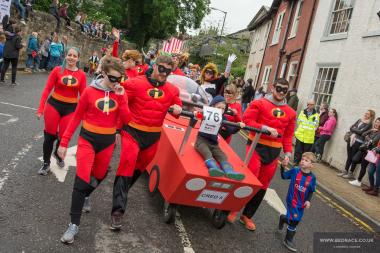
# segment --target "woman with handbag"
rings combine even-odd
[[[370,164],[369,168],[368,169],[368,176],[370,184],[370,187],[363,187],[362,190],[369,195],[378,196],[379,189],[380,185],[380,140],[377,145],[377,147],[370,151],[376,158],[372,157],[374,158]],[[375,179],[375,172],[376,174],[376,182]]]
[[[357,179],[349,182],[352,185],[360,187],[362,179],[366,173],[367,167],[371,161],[372,161],[370,157],[371,157],[369,153],[373,151],[371,150],[376,147],[376,145],[380,140],[380,118],[377,118],[375,121],[372,129],[364,133],[363,135],[365,142],[359,147],[359,151],[354,155],[353,162],[351,166],[352,173],[358,163],[362,164],[361,165],[361,169],[359,175]]]
[[[344,170],[336,175],[348,179],[354,179],[353,173],[355,169],[356,165],[352,166],[353,164],[353,159],[359,150],[359,147],[364,143],[364,139],[363,134],[372,128],[372,124],[375,117],[375,112],[372,110],[368,110],[361,119],[357,120],[350,128],[351,134],[347,141],[347,158]],[[349,170],[351,166],[351,170]]]

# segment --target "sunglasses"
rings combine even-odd
[[[172,71],[172,70],[171,68],[167,68],[162,65],[158,65],[157,63],[158,71],[160,73],[165,73],[166,75],[170,75]]]
[[[122,79],[122,76],[118,77],[111,75],[107,74],[107,76],[108,80],[112,83],[120,83]]]
[[[214,71],[210,70],[206,70],[205,73],[206,74],[214,75]]]
[[[309,103],[306,105],[311,106],[312,105],[313,106],[316,104],[311,104]]]
[[[276,92],[280,93],[287,94],[287,93],[289,89],[288,87],[275,86],[275,88]]]

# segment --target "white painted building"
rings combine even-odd
[[[246,80],[252,77],[253,81],[253,86],[256,87],[257,80],[260,72],[260,69],[264,54],[268,37],[270,30],[271,25],[270,8],[266,6],[262,6],[262,7],[253,19],[248,26],[248,30],[251,31],[251,35],[250,40],[251,45],[249,57],[246,70],[244,79]]]
[[[299,109],[305,107],[307,99],[314,98],[318,106],[323,101],[329,102],[331,108],[335,108],[338,113],[338,124],[333,137],[327,145],[325,150],[324,159],[336,168],[343,169],[347,157],[346,150],[346,144],[343,140],[344,135],[351,125],[369,109],[375,110],[380,117],[380,18],[377,14],[380,10],[380,0],[320,0],[317,10],[310,37],[307,51],[299,85],[298,95],[300,99]]]

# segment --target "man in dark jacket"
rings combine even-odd
[[[59,12],[59,0],[53,0],[50,6],[50,11],[49,9],[50,14],[54,16],[57,21],[57,23],[56,30],[54,30],[58,33],[60,28],[60,24],[61,22]]]
[[[243,114],[244,112],[248,106],[250,102],[251,102],[255,92],[252,86],[252,83],[253,81],[250,77],[247,81],[247,85],[245,85],[243,89],[242,102],[242,108]]]
[[[299,99],[297,95],[297,89],[293,88],[295,89],[290,90],[289,93],[290,94],[288,100],[287,99],[287,104],[295,111],[297,112],[298,105],[299,101]]]
[[[19,56],[19,52],[23,45],[21,42],[22,41],[21,34],[21,29],[18,25],[14,26],[14,34],[10,34],[6,36],[6,41],[4,47],[4,64],[3,68],[1,72],[0,81],[0,83],[4,83],[4,80],[5,74],[11,62],[12,66],[12,85],[17,85],[16,81],[17,67]]]

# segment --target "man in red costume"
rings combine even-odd
[[[121,132],[122,142],[120,160],[115,179],[113,193],[113,204],[111,218],[111,229],[118,230],[122,227],[122,218],[126,208],[128,191],[154,157],[156,153],[161,132],[162,125],[169,108],[173,108],[173,115],[179,115],[182,110],[182,103],[179,97],[179,89],[166,81],[168,75],[172,72],[173,65],[172,58],[165,56],[159,56],[156,61],[155,65],[143,75],[132,79],[128,79],[123,85],[128,96],[128,103],[131,114],[131,120],[128,125],[123,126]]]
[[[296,119],[296,113],[292,108],[287,105],[285,98],[289,88],[289,83],[284,79],[278,79],[270,88],[273,94],[261,99],[253,101],[243,116],[243,122],[248,126],[269,131],[272,135],[262,135],[259,141],[251,159],[249,162],[248,167],[252,172],[260,181],[264,185],[257,193],[247,204],[239,220],[245,225],[248,230],[255,230],[256,226],[251,219],[260,205],[263,199],[277,168],[278,160],[281,150],[285,152],[284,164],[288,164],[292,151],[292,141],[294,134]],[[237,216],[237,212],[231,212],[228,218],[228,222],[234,222]],[[255,136],[255,133],[250,132],[247,148],[248,150]]]

